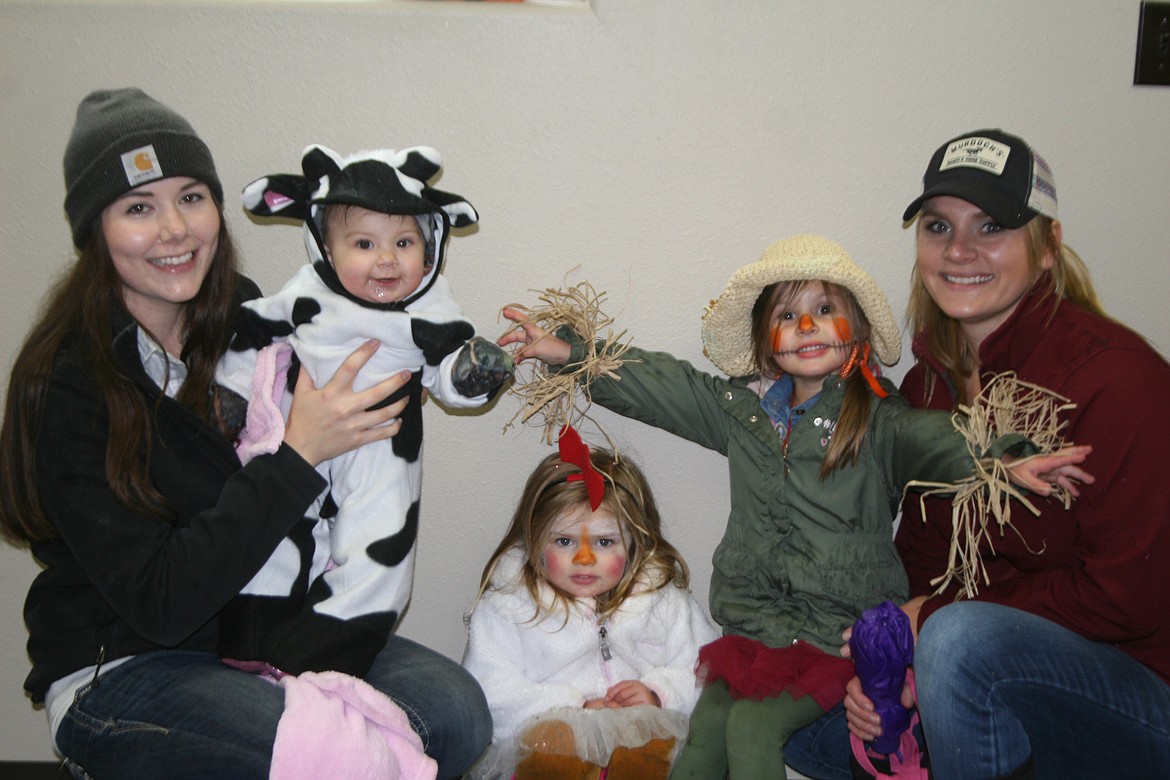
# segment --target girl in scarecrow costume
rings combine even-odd
[[[561,431],[559,453],[546,457],[529,477],[506,534],[484,569],[479,597],[469,618],[470,634],[464,665],[481,683],[494,719],[494,744],[469,774],[478,780],[504,779],[595,780],[605,767],[609,780],[665,780],[697,695],[694,671],[699,649],[719,633],[687,588],[688,570],[680,555],[663,535],[659,513],[646,478],[635,465],[607,450],[588,448],[572,427]]]
[[[892,365],[900,355],[900,334],[885,295],[839,244],[818,235],[798,235],[770,245],[760,260],[741,268],[703,315],[702,336],[706,354],[729,378],[708,374],[667,354],[626,346],[621,366],[591,376],[588,388],[592,401],[725,454],[729,462],[732,507],[723,537],[714,554],[709,607],[725,636],[700,651],[700,676],[706,684],[691,718],[689,734],[671,778],[772,778],[781,764],[787,736],[841,701],[854,666],[841,655],[842,634],[865,609],[884,601],[905,602],[908,583],[893,543],[892,525],[905,487],[918,478],[948,483],[969,479],[985,457],[997,463],[1008,448],[1033,455],[1032,441],[1016,434],[997,437],[986,449],[972,447],[947,413],[914,411],[878,371],[877,360]],[[552,319],[510,306],[503,314],[521,326],[500,338],[499,344],[522,343],[514,358],[533,358],[571,370],[592,355],[605,355],[608,344],[591,345]],[[1089,448],[1072,446],[1047,457],[1032,457],[1014,464],[1011,479],[1045,497],[1054,491],[1051,480],[1092,479],[1078,468]],[[1007,484],[1006,472],[991,468],[992,476]]]
[[[360,345],[374,338],[381,344],[356,378],[358,391],[405,370],[412,376],[405,388],[384,403],[409,395],[399,432],[391,439],[363,446],[317,467],[330,484],[319,500],[321,521],[293,531],[238,598],[222,632],[221,651],[227,658],[265,662],[289,673],[329,668],[361,676],[383,645],[410,597],[420,498],[423,390],[450,407],[480,407],[511,374],[512,362],[503,349],[479,337],[454,300],[441,268],[449,228],[473,224],[479,215],[464,198],[426,185],[442,168],[438,152],[427,147],[365,151],[344,159],[326,147],[308,146],[302,157],[303,175],[280,174],[263,177],[244,188],[244,206],[256,216],[302,219],[310,259],[277,294],[245,303],[236,336],[219,367],[218,382],[250,401],[237,452],[244,461],[279,444],[299,366],[320,387]]]

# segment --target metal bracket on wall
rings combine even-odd
[[[1141,2],[1134,79],[1134,85],[1163,85],[1170,86],[1170,2]]]

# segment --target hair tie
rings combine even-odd
[[[867,342],[864,348],[860,370],[869,386],[879,398],[887,398],[889,394],[878,382],[870,366],[870,344]]]
[[[584,481],[592,511],[596,511],[600,505],[604,496],[605,483],[603,477],[594,467],[591,461],[589,448],[583,441],[576,430],[567,425],[562,427],[558,440],[560,457],[562,461],[576,466],[581,469],[581,473],[569,475],[565,481]]]

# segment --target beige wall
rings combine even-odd
[[[756,258],[768,242],[798,232],[821,232],[844,243],[879,280],[900,312],[904,305],[913,242],[898,220],[934,147],[956,132],[996,125],[1023,134],[1041,149],[1057,173],[1066,238],[1089,261],[1108,309],[1169,352],[1170,89],[1132,86],[1138,0],[937,2],[933,0],[596,0],[585,9],[402,0],[361,4],[191,3],[13,3],[0,0],[0,279],[0,362],[8,367],[41,295],[72,255],[62,211],[61,156],[78,99],[94,88],[137,84],[190,118],[215,152],[247,270],[270,292],[304,260],[299,230],[251,224],[242,214],[237,193],[252,177],[296,169],[302,147],[316,141],[344,151],[373,146],[434,145],[448,163],[441,185],[467,196],[483,215],[478,231],[451,240],[447,273],[468,313],[490,337],[502,331],[496,312],[506,302],[534,300],[529,290],[589,278],[639,345],[665,349],[709,369],[698,344],[699,314],[735,268]],[[534,429],[501,432],[519,403],[508,395],[485,415],[453,417],[430,405],[416,598],[401,630],[458,659],[466,636],[461,618],[530,467],[548,451]],[[697,592],[706,593],[711,554],[726,517],[726,471],[722,456],[599,410],[596,415],[627,453],[644,463],[666,512],[670,533],[694,566]],[[31,709],[20,688],[28,667],[21,611],[24,593],[37,569],[25,551],[2,548],[0,566],[0,760],[50,758],[43,713]]]

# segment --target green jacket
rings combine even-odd
[[[726,455],[729,462],[731,509],[724,535],[714,554],[710,591],[710,611],[725,633],[743,635],[777,648],[801,639],[835,654],[842,643],[841,634],[864,610],[888,599],[902,604],[908,593],[907,579],[893,542],[893,523],[906,482],[916,479],[949,482],[969,476],[973,463],[963,438],[954,430],[949,413],[912,409],[887,380],[880,380],[891,396],[876,401],[872,423],[857,462],[821,480],[818,475],[843,397],[843,381],[830,378],[817,402],[792,427],[786,447],[761,408],[759,394],[748,386],[754,377],[728,379],[707,374],[668,354],[632,348],[625,353],[619,381],[601,378],[589,385],[592,400],[619,413],[673,433]],[[584,350],[574,342],[571,364],[580,361]]]

